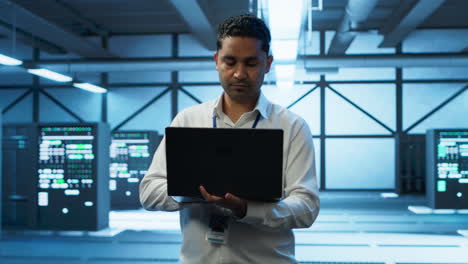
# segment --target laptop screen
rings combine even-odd
[[[280,199],[282,194],[283,138],[283,131],[279,129],[242,129],[216,128],[191,128],[170,127],[166,129],[166,149],[168,196],[201,197],[198,186],[203,185],[209,193],[219,196],[223,196],[228,192],[248,200],[269,201],[275,201]]]

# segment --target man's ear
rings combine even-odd
[[[267,59],[266,68],[266,72],[264,73],[268,73],[270,71],[271,65],[273,61],[273,56],[268,56]]]
[[[216,68],[217,71],[218,69],[218,52],[216,52],[213,57],[214,57]]]

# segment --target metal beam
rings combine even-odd
[[[149,83],[114,83],[102,86],[109,88],[125,88],[132,87],[149,88],[154,89],[154,87],[163,87],[168,86],[172,83],[169,82],[165,83],[155,83],[151,82]],[[424,84],[431,83],[441,83],[445,84],[450,83],[468,83],[468,79],[422,79],[420,80],[404,80],[403,83],[420,83]],[[394,84],[396,80],[356,80],[354,81],[327,81],[328,84]],[[180,85],[184,87],[195,87],[214,86],[218,86],[221,84],[218,82],[179,82]],[[0,85],[0,90],[8,90],[29,89],[32,85],[26,85]],[[57,88],[66,89],[76,89],[66,84],[47,84],[45,85],[40,85],[41,89]],[[307,85],[316,85],[319,83],[316,81],[304,81],[300,84]],[[269,85],[269,82],[264,82],[264,85]]]
[[[199,104],[203,103],[202,101],[191,93],[189,92],[185,89],[183,87],[179,87],[179,91],[183,92],[186,95]]]
[[[388,131],[392,134],[395,132],[389,127],[381,121],[362,108],[358,105],[346,97],[330,86],[328,85],[327,87],[333,92],[341,98],[350,104],[355,108],[377,123]]]
[[[33,76],[32,88],[33,92],[32,97],[33,95],[32,110],[32,118],[33,122],[39,122],[40,120],[40,101],[39,96],[41,89],[39,76],[34,75],[36,76]],[[38,61],[40,58],[40,51],[38,48],[34,48],[33,51],[33,61]]]
[[[118,72],[157,71],[214,70],[215,65],[212,57],[186,57],[184,58],[135,58],[96,60],[84,60],[80,59],[76,60],[40,60],[35,63],[40,66],[59,72]],[[304,62],[319,68],[331,68],[335,67],[342,68],[365,67],[372,67],[377,68],[381,67],[392,68],[398,67],[402,68],[419,67],[464,67],[468,66],[468,54],[458,53],[443,53],[439,54],[396,54],[374,55],[359,55],[325,56],[315,55],[299,56],[298,61],[302,66]],[[9,72],[24,71],[24,70],[12,67],[4,70]],[[287,63],[280,61],[276,61],[277,64]],[[31,61],[25,61],[26,65]]]
[[[318,84],[304,94],[297,99],[286,107],[288,109],[289,109],[298,103],[304,98],[314,91],[319,88],[319,85]]]
[[[118,130],[138,115],[145,110],[154,103],[162,97],[172,89],[168,88],[156,96],[148,102],[141,107],[128,117],[113,128],[112,127],[112,132],[114,132]]]
[[[6,113],[10,110],[25,98],[30,94],[31,94],[33,90],[32,89],[28,89],[26,92],[21,95],[8,105],[4,108],[2,109],[1,113],[2,115]]]
[[[396,121],[396,129],[394,134],[395,156],[395,192],[399,194],[402,192],[402,166],[401,151],[403,147],[402,144],[402,138],[406,135],[403,131],[403,72],[402,68],[396,68],[395,71],[396,83],[395,88],[395,94],[396,108],[395,115]],[[402,50],[402,46],[400,43],[396,48],[396,53],[401,54]]]
[[[116,56],[104,49],[74,34],[67,31],[39,16],[29,10],[18,4],[17,4],[10,0],[4,0],[9,8],[0,8],[0,21],[10,25],[16,25],[16,27],[35,36],[39,36],[43,39],[53,44],[64,48],[68,51],[73,52],[81,56],[88,58],[111,58]]]
[[[404,68],[417,67],[464,67],[468,66],[468,54],[452,53],[447,53],[445,54],[398,54],[376,55],[355,55],[333,56],[299,56],[298,60],[303,61],[307,61],[307,63],[313,65],[318,68],[329,68],[336,67],[340,68],[357,67],[389,67],[393,68],[398,67]]]
[[[442,108],[459,96],[468,90],[468,85],[465,86],[457,91],[457,92],[440,104],[428,113],[415,122],[410,126],[407,128],[406,128],[404,132],[407,133],[413,129],[415,127],[427,119]]]
[[[82,13],[69,4],[62,0],[49,0],[49,2],[55,3],[66,13],[81,24],[88,30],[102,37],[106,37],[110,35],[110,31],[104,28],[93,21],[84,17]],[[48,3],[43,3],[46,4]]]
[[[44,90],[40,90],[40,94],[41,93],[54,103],[60,108],[77,120],[78,122],[83,123],[84,121],[79,115],[74,112],[69,108],[54,97],[50,94],[48,93]]]
[[[443,4],[445,0],[420,0],[414,4],[414,5],[404,17],[400,20],[392,20],[387,23],[388,27],[385,31],[389,31],[384,36],[384,40],[380,43],[379,48],[383,48],[394,47],[398,44],[402,42],[406,37],[431,15]]]
[[[56,45],[46,41],[38,37],[34,36],[29,33],[17,28],[13,30],[13,26],[0,21],[0,34],[4,36],[9,39],[14,39],[14,38],[20,42],[30,46],[33,48],[38,48],[42,51],[44,51],[50,54],[65,54],[66,50]],[[15,30],[15,33],[12,31]]]
[[[209,21],[205,12],[200,5],[200,2],[196,0],[170,0],[172,4],[181,16],[189,28],[191,32],[198,41],[206,48],[210,50],[216,50],[216,34],[214,29],[212,25]]]
[[[356,36],[358,31],[361,29],[361,25],[368,17],[371,12],[377,4],[378,0],[349,0],[345,10],[345,14],[335,35],[328,50],[328,54],[333,55],[337,55],[344,54]]]

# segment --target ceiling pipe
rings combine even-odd
[[[303,56],[299,58],[309,66],[313,67],[324,68],[334,67],[343,68],[363,67],[376,68],[384,67],[399,68],[430,67],[468,67],[468,54],[452,53],[445,54],[420,54],[376,55],[356,55],[328,56]]]
[[[55,45],[61,47],[66,47],[66,51],[73,52],[83,57],[92,58],[112,58],[117,56],[111,52],[85,39],[80,36],[63,29],[54,23],[36,14],[14,1],[10,0],[2,0],[0,3],[4,4],[0,10],[0,22],[9,25],[16,25],[17,28],[34,36],[38,36],[42,39]]]
[[[215,70],[215,60],[211,57],[207,57],[205,58],[169,58],[147,59],[146,58],[140,59],[129,59],[107,60],[78,61],[60,62],[36,62],[37,65],[61,72],[65,71],[74,72],[129,72],[133,71],[137,72],[148,71],[170,71],[211,70]],[[25,66],[27,67],[28,62],[24,62]]]
[[[366,21],[371,12],[377,4],[378,0],[349,0],[345,10],[345,14],[332,40],[328,53],[330,55],[339,55],[344,54],[356,36],[361,27],[361,24]]]
[[[212,57],[204,57],[202,58],[151,58],[153,59],[141,58],[115,59],[109,60],[44,60],[35,62],[35,64],[31,61],[24,61],[24,67],[30,67],[33,65],[44,67],[51,70],[63,73],[78,72],[122,72],[163,71],[186,71],[215,70],[215,63]],[[362,55],[320,56],[299,56],[297,62],[299,67],[306,66],[316,68],[340,68],[367,67],[371,68],[388,67],[392,68],[399,67],[403,68],[420,67],[468,67],[468,54],[458,53],[448,53],[444,54],[412,54]],[[10,67],[7,69],[0,66],[0,72],[8,72],[25,71],[16,67]],[[288,64],[288,61],[280,61],[276,60],[274,64]]]

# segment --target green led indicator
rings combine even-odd
[[[64,183],[64,179],[57,179],[57,183]]]
[[[438,156],[439,158],[443,158],[446,157],[447,153],[446,152],[446,147],[444,146],[439,145],[438,148]]]
[[[441,180],[437,181],[437,191],[440,192],[446,192],[447,189],[446,182],[445,180]]]

